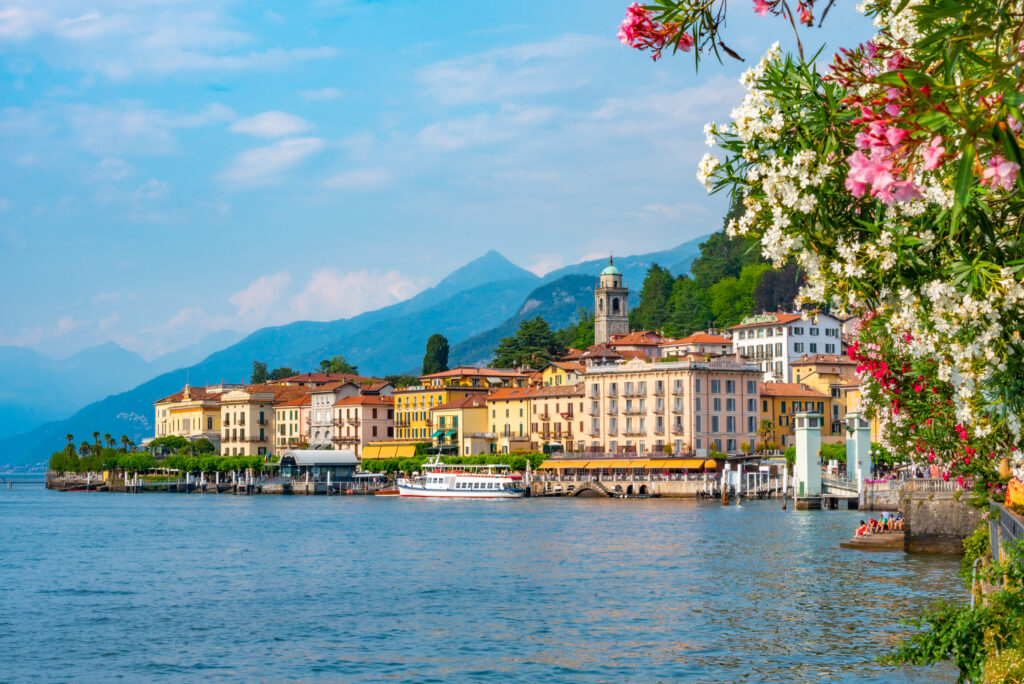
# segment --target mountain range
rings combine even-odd
[[[288,366],[300,371],[315,370],[321,360],[341,353],[366,376],[418,371],[428,336],[443,333],[451,343],[450,365],[487,363],[499,339],[513,333],[521,320],[541,314],[555,330],[573,322],[580,307],[593,308],[593,289],[606,261],[600,258],[564,267],[540,277],[513,264],[496,251],[489,251],[408,300],[349,318],[326,322],[302,321],[260,329],[199,358],[193,358],[207,342],[201,339],[190,352],[175,352],[184,363],[172,370],[151,364],[112,343],[76,355],[64,363],[35,364],[36,379],[58,373],[74,375],[83,388],[74,399],[83,403],[87,387],[95,398],[118,391],[84,406],[66,419],[51,421],[0,441],[0,466],[19,468],[43,467],[52,452],[65,444],[65,434],[75,435],[78,442],[95,431],[128,436],[136,441],[152,434],[153,401],[181,389],[187,379],[193,386],[221,381],[247,383],[255,359],[271,367]],[[679,274],[687,273],[706,235],[666,251],[616,258],[615,264],[623,272],[625,283],[632,284],[631,299],[636,298],[649,265],[656,262]],[[5,414],[10,409],[9,424],[36,415],[30,401],[31,389],[22,382],[0,407]],[[20,348],[0,348],[0,367],[6,367],[21,352]]]

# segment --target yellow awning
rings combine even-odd
[[[410,458],[415,456],[415,446],[411,445],[402,445],[395,447],[395,456],[399,458]]]
[[[540,465],[538,469],[556,469],[579,468],[587,467],[588,461],[554,460],[547,460]]]
[[[364,460],[373,459],[379,459],[380,447],[376,446],[367,446],[363,450],[362,457],[360,457]]]
[[[624,460],[619,460],[611,461],[607,467],[618,468],[624,468],[628,469],[645,467],[648,462],[648,459],[628,459]]]

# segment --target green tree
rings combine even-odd
[[[279,380],[293,376],[297,374],[291,367],[280,367],[271,371],[269,377],[270,380]]]
[[[586,349],[594,344],[594,317],[591,311],[581,306],[577,312],[575,321],[564,328],[555,333],[556,342],[564,348]]]
[[[266,363],[258,361],[253,361],[252,368],[253,368],[250,383],[257,384],[267,383],[269,376]]]
[[[514,335],[502,339],[494,351],[495,358],[491,365],[498,368],[520,367],[527,366],[538,368],[565,353],[565,348],[559,344],[545,319],[538,316],[520,322],[519,327]]]
[[[662,330],[669,321],[669,301],[673,291],[674,279],[670,271],[654,262],[648,269],[641,291],[638,305],[631,310],[629,315],[631,328],[635,330]]]
[[[91,446],[88,442],[83,440],[79,446],[78,452],[80,457],[84,457],[91,451]]]
[[[712,313],[717,326],[724,327],[735,325],[752,312],[754,305],[754,291],[757,287],[763,273],[771,268],[766,264],[749,264],[741,270],[739,277],[727,277],[722,279],[710,288],[709,294]]]
[[[128,452],[128,445],[130,441],[129,437],[126,435],[122,435],[120,440],[122,447],[122,451]]]
[[[449,348],[449,342],[446,337],[440,334],[434,334],[428,340],[426,346],[425,354],[422,367],[422,373],[425,375],[436,373],[448,370]]]
[[[192,442],[191,446],[195,453],[215,453],[216,449],[211,441],[206,438],[200,438]]]
[[[411,375],[398,374],[396,375],[385,375],[383,379],[392,384],[396,388],[419,385],[419,378]]]
[[[330,373],[358,375],[358,368],[347,361],[343,355],[335,355],[330,359],[320,360],[320,366],[321,372]]]
[[[674,283],[672,293],[668,302],[669,316],[666,332],[671,335],[678,336],[684,336],[707,328],[713,324],[713,318],[707,289],[698,285],[695,280],[689,277],[677,278]]]

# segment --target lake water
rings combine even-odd
[[[896,640],[899,618],[913,615],[936,598],[965,598],[953,558],[839,550],[858,518],[857,511],[798,512],[780,510],[779,502],[751,502],[740,506],[677,500],[538,499],[496,502],[358,497],[294,497],[150,494],[58,493],[24,485],[0,491],[0,681],[182,680],[507,681],[666,682],[691,681],[953,681],[952,667],[892,670],[872,660]]]

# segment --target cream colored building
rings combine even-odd
[[[183,390],[154,402],[155,422],[155,437],[180,436],[193,441],[200,438],[205,438],[217,445],[220,441],[221,412],[219,402],[223,393],[242,386],[238,385],[218,385],[202,387],[192,387],[186,383]]]
[[[524,388],[503,388],[491,392],[486,398],[488,419],[490,424],[490,431],[495,435],[493,451],[497,453],[511,453],[517,451],[525,451],[531,449],[530,419],[530,398],[532,390]]]
[[[490,453],[496,435],[487,430],[487,404],[485,395],[477,395],[460,398],[435,407],[430,411],[431,423],[434,430],[430,435],[435,447],[463,456]]]
[[[231,390],[223,394],[220,402],[222,435],[221,444],[221,454],[226,456],[243,455],[272,455],[276,448],[276,406],[305,395],[308,391],[307,387],[261,384],[257,384]]]
[[[610,452],[663,453],[667,444],[673,454],[695,453],[700,456],[713,451],[738,453],[742,443],[754,443],[760,414],[758,402],[761,372],[756,364],[729,356],[706,361],[701,357],[690,357],[676,362],[649,362],[637,359],[619,365],[590,367],[586,376],[584,402],[586,434],[585,441],[587,449]]]

